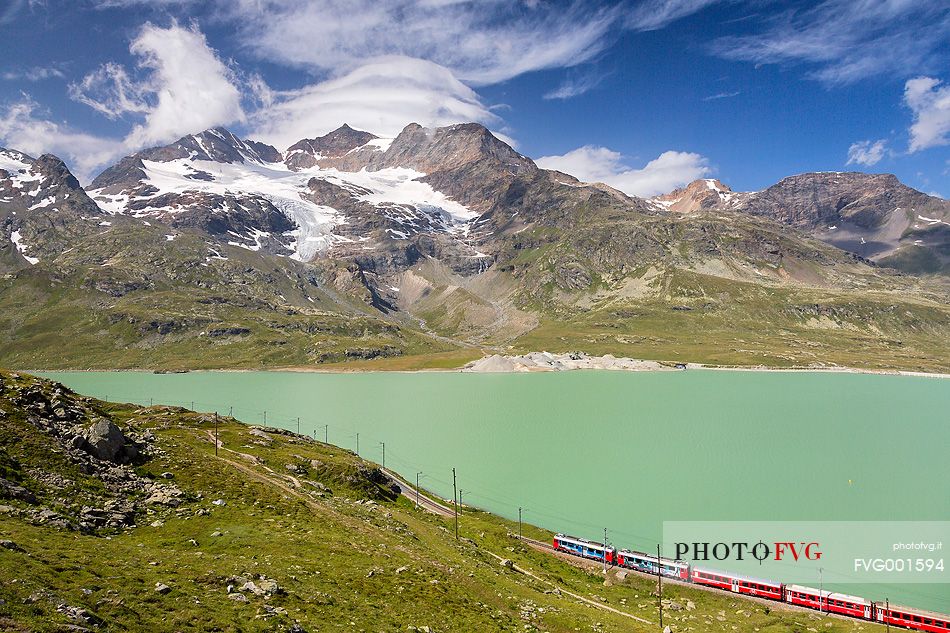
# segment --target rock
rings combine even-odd
[[[249,581],[238,587],[238,591],[243,592],[250,592],[256,595],[262,595],[264,592],[258,588],[256,584],[252,581]]]
[[[216,506],[225,506],[226,502],[222,499],[217,499],[213,501],[212,500],[212,504]]]
[[[672,633],[672,630],[670,626],[665,626],[663,630],[663,633]]]
[[[168,593],[172,590],[171,587],[158,581],[155,585],[155,592],[164,595]]]
[[[624,581],[628,574],[625,570],[621,570],[616,573],[616,579],[620,581]]]
[[[501,566],[509,568],[513,568],[513,562],[509,559],[503,559],[500,563]]]
[[[198,547],[199,545],[199,543],[194,539],[189,539],[188,542],[190,544],[194,546],[194,547]]]
[[[258,587],[263,593],[268,594],[272,594],[281,593],[282,591],[278,584],[275,580],[271,579],[266,579],[262,578],[258,583]]]
[[[228,595],[228,599],[236,602],[247,603],[248,601],[247,597],[240,593],[232,593]]]
[[[6,479],[0,478],[0,497],[12,498],[30,503],[37,503],[37,499],[29,490]]]
[[[396,574],[400,574],[405,572],[409,570],[409,566],[402,566],[398,568],[395,571]]]
[[[160,474],[160,477],[164,479],[172,479],[174,478],[174,474],[170,472],[164,472]]]
[[[104,461],[117,462],[126,444],[126,440],[119,428],[108,419],[100,418],[88,429],[85,435],[86,442],[85,447],[90,454]]]
[[[686,610],[690,611],[696,609],[696,606],[694,602],[690,600],[686,600]]]
[[[9,550],[19,552],[25,551],[14,542],[15,541],[5,539],[0,541],[0,548],[8,549]]]

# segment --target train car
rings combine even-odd
[[[600,543],[558,533],[553,537],[553,546],[555,550],[562,551],[595,560],[605,560],[609,564],[614,564],[616,560],[616,549],[612,547]]]
[[[617,564],[624,567],[655,575],[657,574],[657,556],[629,550],[621,549],[617,554]],[[661,575],[686,581],[690,580],[689,565],[685,562],[659,557],[659,567]]]
[[[751,578],[732,573],[694,567],[691,574],[691,580],[695,583],[719,588],[741,594],[782,601],[784,596],[784,585],[773,581]]]
[[[785,601],[791,604],[802,606],[826,612],[850,616],[870,620],[873,612],[873,602],[860,597],[837,593],[796,585],[787,585],[785,589]]]
[[[945,633],[950,630],[950,616],[908,607],[877,602],[874,606],[874,621],[880,623],[903,627],[909,629],[921,631]]]

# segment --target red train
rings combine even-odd
[[[593,560],[597,560],[654,575],[658,573],[666,577],[732,592],[786,603],[874,622],[933,633],[950,633],[950,616],[918,609],[870,601],[864,598],[806,587],[747,577],[732,573],[691,566],[685,562],[624,549],[619,550],[601,543],[557,533],[553,540],[553,549]]]

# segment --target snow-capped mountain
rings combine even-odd
[[[0,148],[0,263],[14,264],[24,261],[34,266],[42,259],[54,257],[69,247],[72,238],[98,230],[100,210],[89,198],[76,179],[60,159],[49,154],[34,158],[18,151]]]
[[[684,188],[677,189],[669,193],[655,197],[650,200],[658,209],[676,212],[687,213],[702,209],[708,209],[716,207],[737,207],[749,194],[733,192],[728,186],[716,179],[700,179],[692,182]]]
[[[89,193],[106,212],[162,221],[174,227],[199,227],[233,245],[290,256],[305,262],[332,248],[371,250],[388,241],[406,240],[421,233],[456,237],[460,245],[477,213],[424,182],[425,173],[400,164],[398,160],[384,160],[393,140],[383,143],[376,137],[344,126],[326,136],[297,143],[284,154],[265,144],[242,140],[220,127],[186,137],[168,146],[150,149],[123,159],[94,180]]]

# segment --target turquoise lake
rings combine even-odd
[[[451,499],[453,466],[465,502],[515,519],[521,506],[525,521],[588,538],[602,538],[605,525],[615,546],[650,550],[659,541],[663,520],[950,520],[950,379],[837,373],[688,370],[683,372],[572,372],[531,374],[210,372],[162,375],[140,372],[54,372],[42,374],[85,394],[116,401],[178,405],[233,415],[245,422],[283,427],[300,431],[355,450],[359,433],[359,455],[380,463],[382,441],[386,446],[386,465],[412,481],[421,470],[423,486]],[[950,585],[843,585],[826,582],[825,587],[950,613]]]

